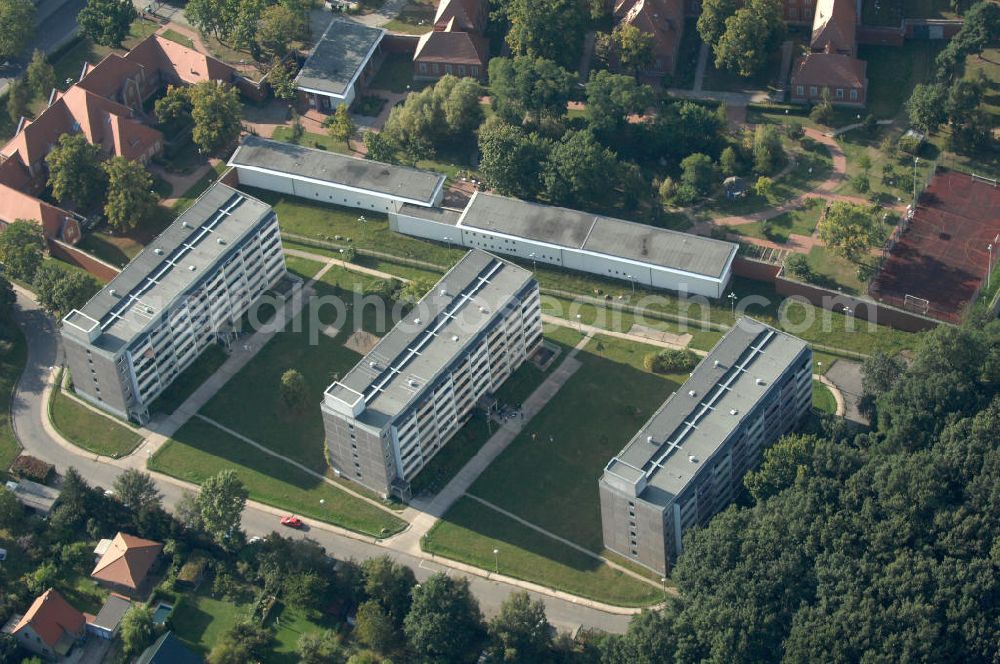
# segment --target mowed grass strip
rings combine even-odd
[[[652,346],[597,336],[577,356],[583,365],[472,486],[468,493],[488,501],[536,525],[600,554],[603,549],[597,481],[608,460],[622,448],[653,412],[682,382],[683,378],[654,375],[642,369],[643,356],[659,349]]]
[[[818,380],[813,380],[812,385],[812,405],[814,409],[822,413],[832,414],[836,414],[836,400],[833,394],[829,388]]]
[[[303,311],[272,338],[242,370],[228,382],[202,409],[202,414],[281,454],[322,472],[327,466],[324,450],[324,430],[320,410],[324,390],[334,380],[342,376],[360,360],[361,355],[343,345],[355,330],[355,325],[380,335],[385,333],[374,306],[365,306],[356,318],[354,306],[347,308],[347,320],[340,320],[335,305],[306,302]],[[375,279],[334,266],[313,286],[318,296],[332,296],[350,304],[353,289],[362,289]],[[282,374],[289,369],[299,370],[306,382],[309,402],[300,409],[290,408],[282,401],[279,387]],[[334,339],[323,331],[331,324],[341,328]]]
[[[7,469],[20,452],[21,448],[13,430],[10,414],[10,407],[18,380],[25,366],[27,354],[26,342],[23,335],[12,318],[6,317],[0,323],[0,342],[5,352],[0,353],[0,394],[5,401],[0,413],[0,475]]]
[[[498,567],[501,574],[521,579],[598,601],[623,606],[646,606],[662,599],[662,590],[625,574],[602,562],[532,529],[468,497],[464,497],[453,505],[424,538],[422,545],[426,551],[489,570]]]
[[[110,417],[97,413],[65,394],[58,385],[52,392],[49,404],[49,413],[52,423],[62,436],[79,447],[96,454],[116,458],[130,454],[143,441],[143,436],[136,430]]]
[[[355,497],[287,463],[263,453],[246,443],[199,418],[191,418],[149,461],[149,468],[187,481],[199,484],[224,469],[235,469],[254,500],[367,535],[381,537],[400,532],[407,524],[388,512]]]

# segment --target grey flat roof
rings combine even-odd
[[[99,324],[103,330],[92,345],[113,353],[129,343],[163,314],[246,235],[258,227],[260,221],[272,213],[271,206],[221,183],[215,183],[138,255],[129,263],[127,267],[79,310],[72,311],[63,319],[62,330],[83,341],[88,342],[88,334],[80,329]]]
[[[395,198],[404,198],[431,206],[438,191],[444,186],[445,175],[403,166],[399,166],[247,135],[228,163],[233,166],[255,168],[299,178],[304,178],[378,193]]]
[[[698,365],[684,385],[665,402],[616,457],[610,461],[605,470],[633,482],[646,475],[647,487],[641,494],[642,500],[665,506],[692,480],[703,465],[738,427],[775,380],[781,376],[808,344],[802,340],[747,318],[741,318]],[[696,423],[695,427],[688,428],[687,423]],[[707,403],[712,407],[702,412]]]
[[[327,389],[327,395],[350,404],[362,394],[368,403],[357,421],[379,428],[404,411],[424,387],[433,382],[452,361],[464,353],[471,342],[503,307],[507,306],[522,289],[534,280],[529,271],[483,251],[471,249],[431,290],[402,321],[398,324],[346,375]],[[411,355],[411,349],[419,352]]]
[[[374,49],[385,34],[385,30],[366,26],[354,21],[339,17],[333,17],[325,32],[316,44],[294,81],[296,87],[328,94],[334,96],[343,96],[365,65]]]
[[[736,244],[570,209],[544,205],[477,191],[469,204],[461,223],[463,227],[486,230],[546,243],[566,248],[583,250],[645,263],[707,277],[722,278],[737,249]]]
[[[21,479],[16,482],[7,482],[6,486],[19,500],[24,505],[41,512],[48,514],[51,510],[60,493],[57,489],[28,480]]]
[[[399,210],[399,214],[428,220],[444,224],[453,225],[457,225],[461,217],[462,211],[448,208],[438,207],[425,207],[413,205],[408,203],[401,206]]]
[[[111,631],[115,630],[119,625],[124,615],[131,606],[131,602],[127,599],[121,596],[111,593],[108,597],[104,604],[94,619],[93,624],[104,629]]]

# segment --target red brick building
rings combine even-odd
[[[819,103],[827,95],[832,103],[843,106],[862,107],[866,101],[868,82],[866,74],[867,63],[857,58],[857,30],[858,18],[853,0],[817,0],[809,53],[797,60],[793,66],[791,81],[790,100],[797,103]]]
[[[642,73],[648,76],[674,75],[677,57],[684,30],[684,17],[685,9],[684,0],[616,0],[614,7],[614,17],[616,25],[630,25],[653,37],[653,63]]]
[[[414,77],[419,80],[433,80],[449,74],[461,77],[470,77],[485,80],[489,58],[489,44],[484,35],[488,20],[488,0],[441,0],[438,6],[432,30],[420,37],[414,56]]]

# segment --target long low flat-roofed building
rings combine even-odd
[[[737,252],[736,244],[570,209],[528,202],[498,195],[476,192],[465,209],[459,215],[434,213],[409,206],[402,206],[389,213],[390,228],[401,233],[510,255],[525,259],[622,280],[640,285],[717,298],[722,296],[731,276],[731,266]]]
[[[409,205],[428,207],[439,205],[443,197],[445,175],[403,166],[399,166],[252,136],[247,136],[229,160],[229,165],[235,168],[241,185],[274,191],[324,203],[387,213],[398,206]]]
[[[408,500],[410,481],[462,426],[482,396],[493,393],[541,343],[542,333],[538,285],[529,271],[485,252],[473,250],[457,263],[434,287],[350,372],[327,388],[321,408],[332,465],[337,473],[384,495],[394,494]]]
[[[319,39],[294,80],[294,85],[309,106],[325,113],[329,113],[341,105],[350,106],[356,98],[357,86],[366,84],[375,74],[373,63],[377,60],[386,30],[367,26],[347,18],[333,17],[323,34]]]
[[[73,310],[63,318],[61,328],[69,367],[76,392],[95,405],[118,416],[144,422],[149,418],[149,405],[210,343],[227,338],[233,327],[256,299],[285,275],[285,265],[276,216],[270,205],[216,182],[131,262],[127,267],[79,310]]]
[[[690,527],[703,524],[732,501],[746,472],[758,465],[762,451],[800,424],[812,406],[812,354],[807,342],[745,317],[735,325],[700,363],[683,386],[660,407],[617,456],[608,463],[599,481],[604,546],[663,575],[683,550],[683,533]]]

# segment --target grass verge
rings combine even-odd
[[[27,355],[27,347],[24,335],[10,316],[5,316],[0,325],[0,344],[5,352],[0,353],[0,392],[5,398],[4,407],[0,413],[0,475],[4,474],[7,469],[20,452],[21,448],[13,429],[11,418],[11,407],[17,383],[25,367]]]
[[[130,454],[144,439],[135,429],[111,417],[100,414],[83,405],[63,392],[62,386],[62,371],[60,373],[48,404],[49,415],[52,423],[62,436],[79,447],[96,454],[116,458]]]
[[[197,484],[225,469],[234,469],[254,500],[374,537],[383,537],[402,531],[407,524],[388,512],[355,497],[293,466],[259,451],[246,443],[199,418],[192,418],[149,461],[149,468]]]
[[[812,399],[812,404],[814,409],[823,413],[832,414],[836,414],[836,400],[833,394],[827,386],[817,380],[813,380]]]
[[[421,546],[426,551],[488,570],[498,569],[501,574],[525,580],[594,600],[622,606],[646,606],[662,600],[662,590],[631,577],[594,558],[530,528],[467,497],[456,502],[424,538]]]

